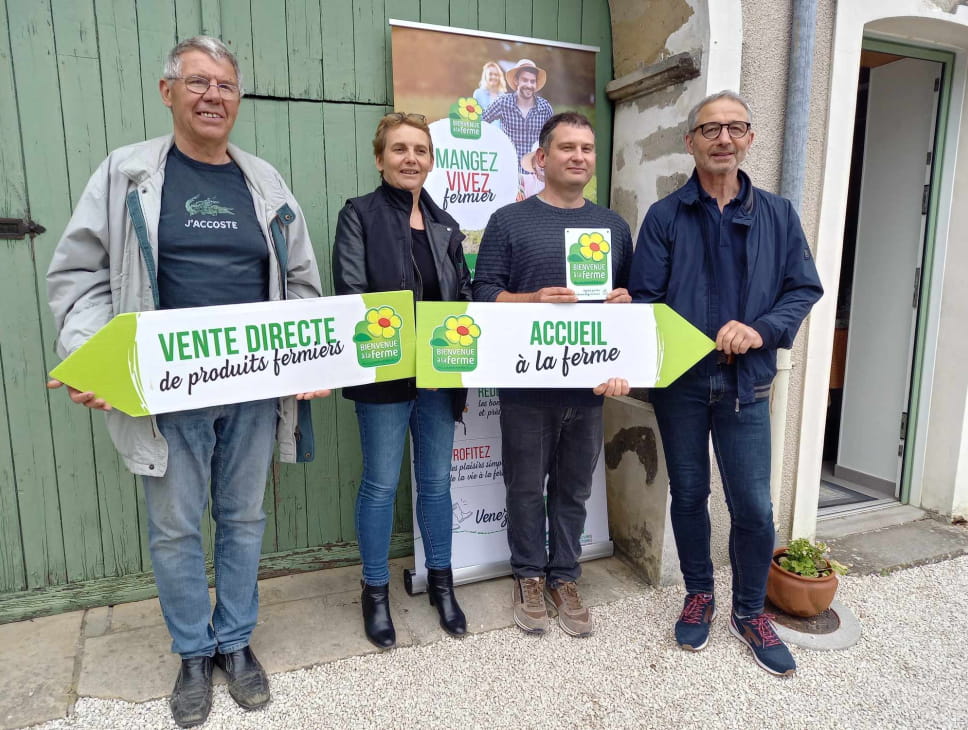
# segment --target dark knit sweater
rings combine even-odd
[[[493,302],[502,291],[513,293],[534,292],[544,287],[567,286],[564,235],[565,228],[611,228],[613,288],[627,287],[632,254],[632,240],[628,224],[616,213],[586,200],[583,208],[557,208],[534,196],[523,201],[506,206],[493,213],[484,232],[476,265],[473,292],[475,301]],[[567,407],[602,405],[603,397],[595,395],[591,389],[516,389],[504,388],[500,390],[501,400],[532,406]]]

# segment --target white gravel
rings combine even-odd
[[[680,588],[648,589],[643,594],[595,608],[596,634],[580,641],[556,630],[543,637],[529,637],[514,628],[345,660],[272,677],[273,703],[262,712],[246,713],[237,708],[222,685],[216,688],[214,707],[205,728],[467,728],[535,727],[876,729],[895,728],[968,728],[968,557],[882,576],[846,577],[837,596],[858,615],[863,631],[859,644],[844,652],[813,652],[793,648],[799,667],[796,677],[781,679],[767,674],[753,663],[746,648],[728,633],[724,609],[714,625],[709,648],[696,655],[675,646],[670,629],[682,602]],[[83,698],[70,717],[38,726],[44,729],[174,728],[165,700],[139,704]],[[718,571],[719,596],[728,597],[728,572]]]

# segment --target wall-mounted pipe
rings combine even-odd
[[[780,195],[791,200],[796,210],[801,212],[806,160],[817,4],[817,0],[790,0],[793,8],[782,163]],[[771,418],[771,495],[775,509],[782,483],[789,383],[789,374],[792,364],[789,350],[779,350],[778,355],[778,372],[773,386]],[[778,523],[778,514],[774,510],[774,520]]]

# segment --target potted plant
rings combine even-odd
[[[847,573],[848,567],[829,557],[829,547],[820,541],[815,543],[805,538],[799,538],[775,550],[770,566],[767,584],[767,596],[773,604],[788,614],[801,617],[815,616],[828,608],[833,600],[838,584],[837,576]]]

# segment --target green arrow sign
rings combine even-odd
[[[417,383],[419,387],[593,387],[611,377],[625,377],[633,387],[666,387],[713,349],[716,344],[665,304],[542,304],[419,302],[417,306]]]
[[[52,371],[50,376],[82,391],[90,391],[124,413],[137,416],[282,396],[308,391],[411,377],[415,373],[413,299],[410,291],[393,292],[138,313],[119,314]]]

